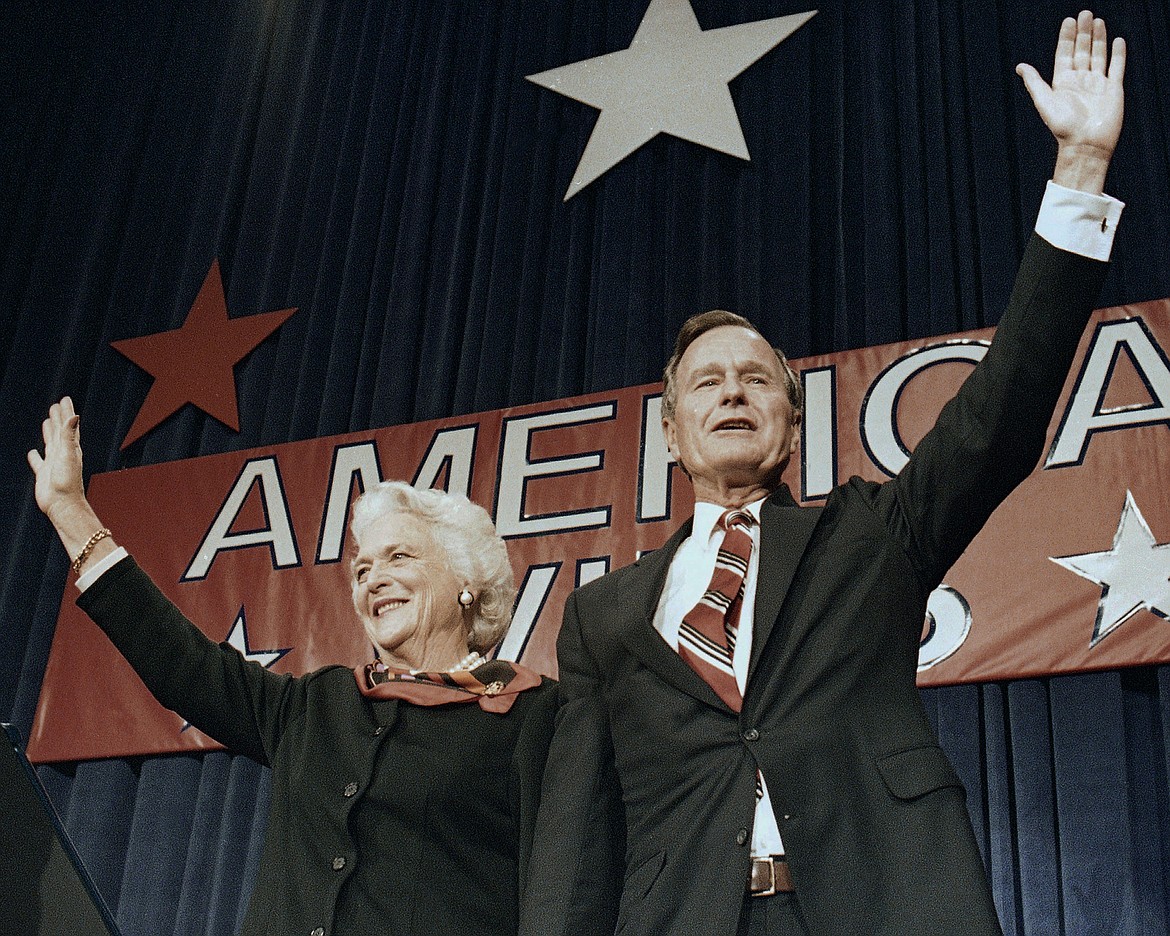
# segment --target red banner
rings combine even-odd
[[[555,640],[564,601],[571,589],[660,545],[691,512],[691,488],[664,448],[660,426],[659,384],[522,407],[95,475],[88,494],[100,517],[176,604],[214,640],[226,640],[273,670],[301,673],[332,663],[355,665],[369,659],[370,648],[350,603],[345,522],[359,487],[389,477],[463,492],[489,508],[509,546],[520,590],[515,618],[499,654],[555,675]],[[1170,661],[1170,445],[1170,299],[1097,312],[1086,334],[1052,425],[1043,463],[998,511],[931,598],[920,655],[920,685],[983,681]],[[797,499],[813,504],[851,474],[881,481],[895,473],[987,346],[990,330],[924,342],[897,344],[799,360],[808,400],[801,450],[785,478]],[[103,634],[77,609],[71,585],[63,601],[29,747],[37,762],[158,753],[216,746],[155,703]]]

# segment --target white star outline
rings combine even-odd
[[[728,83],[816,15],[816,10],[704,31],[700,27],[689,0],[652,0],[628,48],[527,76],[528,80],[601,110],[564,199],[565,201],[658,134],[665,133],[746,160],[750,158]]]
[[[1128,490],[1111,550],[1061,557],[1049,557],[1051,561],[1100,586],[1102,590],[1098,605],[1090,648],[1094,646],[1142,610],[1147,610],[1164,619],[1170,619],[1170,543],[1158,544],[1131,491]]]
[[[224,640],[244,657],[246,661],[258,663],[265,668],[269,668],[290,652],[294,648],[289,648],[262,650],[254,650],[250,647],[248,639],[245,607],[241,606],[227,636]],[[180,729],[180,733],[187,731],[191,726],[190,722],[184,721]]]

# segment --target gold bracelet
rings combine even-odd
[[[71,567],[74,574],[79,575],[82,566],[98,542],[112,535],[110,530],[106,528],[102,528],[95,532],[87,541],[78,554],[71,562]]]

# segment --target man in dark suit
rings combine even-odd
[[[749,322],[724,312],[704,313],[685,324],[664,375],[663,426],[669,450],[694,483],[695,517],[653,554],[576,591],[567,602],[558,648],[565,726],[599,713],[592,744],[613,768],[625,842],[617,932],[631,936],[766,934],[987,934],[1001,931],[958,779],[932,732],[914,681],[927,598],[1000,501],[1034,468],[1062,385],[1103,277],[1121,203],[1100,194],[1121,124],[1124,43],[1115,41],[1110,66],[1104,23],[1086,12],[1062,25],[1051,87],[1029,66],[1018,67],[1037,108],[1059,143],[1056,170],[994,344],[896,477],[882,485],[852,478],[817,508],[799,508],[779,479],[799,440],[802,406],[799,379]],[[535,931],[576,936],[580,926],[549,915],[557,898],[537,878],[528,921]],[[567,807],[547,785],[548,823],[567,840],[587,825],[581,796]],[[569,861],[559,886],[573,899],[571,872],[590,863]]]

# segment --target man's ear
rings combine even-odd
[[[801,437],[802,414],[794,411],[791,423],[793,429],[789,453],[790,457],[795,454],[799,446]]]
[[[677,433],[670,417],[663,416],[661,421],[664,440],[668,450],[676,462],[680,462],[677,444]]]
[[[673,424],[669,417],[662,417],[662,424],[663,435],[667,448],[677,465],[688,479],[692,479],[690,473],[680,456],[677,441],[677,433]]]

